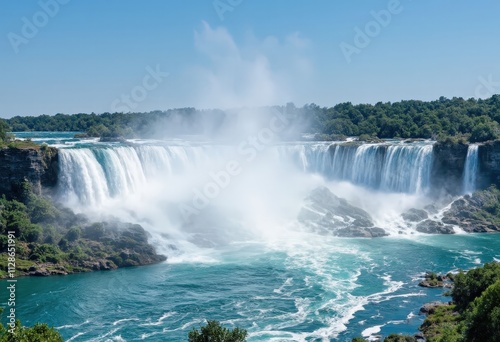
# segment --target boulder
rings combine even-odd
[[[416,230],[419,232],[429,234],[455,234],[453,227],[449,225],[445,225],[441,222],[435,221],[428,219],[416,225]]]
[[[498,203],[499,199],[497,197],[495,190],[487,190],[483,191],[477,192],[471,196],[467,195],[454,201],[448,210],[443,214],[442,223],[455,225],[467,232],[473,233],[484,232],[499,232],[500,230],[496,214],[488,211],[492,203]]]
[[[428,214],[425,210],[412,208],[413,209],[409,209],[406,213],[401,214],[402,218],[406,221],[413,222],[419,222],[428,218]]]
[[[420,312],[424,314],[430,314],[434,313],[436,308],[443,306],[447,306],[451,304],[450,303],[435,301],[433,302],[427,303],[423,305],[420,309]]]
[[[319,187],[312,191],[310,195],[306,198],[306,203],[298,215],[298,221],[313,230],[323,234],[331,234],[344,237],[376,237],[388,235],[383,229],[374,226],[371,216],[365,211],[348,203],[345,199],[337,197],[327,187]]]

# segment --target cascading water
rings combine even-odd
[[[194,170],[202,170],[216,159],[230,160],[231,147],[213,146],[161,146],[140,145],[136,146],[100,147],[61,149],[60,158],[61,177],[59,186],[62,196],[75,199],[82,205],[97,206],[106,199],[134,193],[154,177],[166,178],[171,175]],[[276,162],[292,161],[303,172],[318,173],[329,179],[347,181],[357,185],[386,192],[415,193],[425,193],[429,186],[432,161],[432,144],[374,144],[352,145],[319,143],[309,144],[298,144],[276,145],[268,149],[277,157]],[[474,162],[468,157],[470,168],[466,170],[468,179],[475,176]]]
[[[387,144],[371,144],[355,145],[335,144],[331,145],[320,144],[316,145],[307,145],[298,147],[289,147],[281,153],[296,154],[294,158],[303,170],[320,173],[330,179],[349,181],[354,184],[388,192],[415,193],[420,194],[426,192],[429,188],[432,163],[432,144],[397,144],[393,145]]]
[[[146,184],[148,180],[154,177],[165,176],[185,171],[190,168],[199,167],[207,160],[208,154],[199,146],[187,148],[180,146],[144,146],[130,147],[122,146],[120,147],[61,149],[60,154],[60,174],[59,189],[61,196],[72,199],[76,199],[78,203],[87,206],[96,206],[102,203],[105,199],[134,193]]]
[[[463,193],[470,194],[474,192],[476,188],[479,161],[478,158],[478,145],[471,144],[473,145],[469,145],[464,168],[463,185]]]

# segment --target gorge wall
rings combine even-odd
[[[478,154],[479,160],[479,172],[478,187],[483,188],[487,187],[491,184],[494,184],[498,187],[500,187],[500,139],[495,141],[491,141],[479,146]]]
[[[5,194],[7,198],[18,197],[22,190],[21,186],[24,181],[31,183],[33,191],[38,194],[41,194],[43,188],[52,188],[57,184],[58,174],[58,151],[56,148],[43,146],[45,147],[15,148],[0,148],[0,194]]]

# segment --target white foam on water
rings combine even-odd
[[[103,339],[114,334],[119,330],[122,328],[120,327],[116,328],[115,328],[104,334],[97,336],[99,337],[93,338],[88,340],[88,342],[95,342],[106,341]]]
[[[89,323],[92,322],[89,320],[88,320],[84,321],[85,322],[79,324],[65,325],[54,328],[58,330],[63,329],[72,328],[76,328]]]
[[[157,326],[162,325],[164,320],[177,314],[177,312],[173,311],[171,312],[169,312],[165,313],[159,318],[154,322],[142,323],[138,325],[140,326]]]
[[[377,336],[373,336],[381,331],[381,328],[385,326],[385,324],[381,324],[383,325],[379,325],[373,326],[362,331],[361,335],[366,338],[369,340],[367,341],[373,341],[378,340],[378,337]]]
[[[114,326],[121,323],[131,321],[139,321],[139,319],[135,318],[128,318],[124,319],[121,319],[114,322],[111,324]]]
[[[70,342],[74,340],[80,336],[84,335],[85,334],[87,333],[85,332],[80,332],[78,333],[67,340],[66,342]]]

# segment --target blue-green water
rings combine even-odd
[[[249,330],[251,341],[349,341],[351,337],[379,330],[384,335],[394,332],[415,333],[423,318],[417,314],[422,303],[434,300],[444,300],[441,289],[425,289],[417,286],[421,273],[429,270],[440,272],[473,267],[500,257],[500,235],[457,235],[453,236],[420,236],[400,238],[348,239],[319,237],[315,240],[311,235],[308,241],[283,238],[283,245],[248,244],[234,245],[211,253],[211,262],[199,263],[192,261],[168,262],[156,265],[105,272],[45,278],[24,278],[18,280],[17,299],[18,318],[28,325],[41,321],[57,327],[66,340],[79,341],[184,341],[189,330],[200,325],[205,318],[221,320],[227,326],[237,325]],[[3,306],[6,301],[6,291],[1,291]]]

